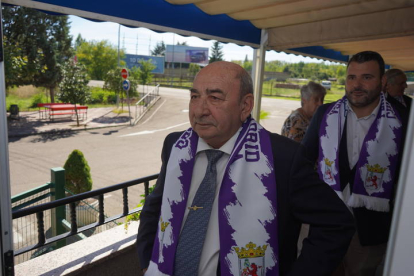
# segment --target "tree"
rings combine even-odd
[[[107,90],[113,91],[118,95],[120,96],[121,100],[123,99],[127,92],[123,89],[122,84],[123,80],[121,74],[121,72],[122,68],[118,67],[115,69],[109,70],[105,76],[104,79],[105,83],[103,88]],[[130,81],[130,87],[129,94],[132,95],[136,95],[137,93],[138,83],[132,74],[130,75],[132,76],[127,79]],[[122,110],[123,108],[123,101],[121,101],[122,105]]]
[[[87,85],[89,80],[87,74],[85,67],[72,61],[68,61],[65,65],[62,71],[63,75],[62,81],[59,85],[60,90],[57,95],[59,100],[63,102],[68,102],[72,104],[84,104],[90,97],[90,93],[89,88]],[[75,107],[75,111],[77,120],[77,126],[79,126],[79,116],[78,111]]]
[[[157,43],[157,44],[151,52],[151,55],[154,56],[165,56],[166,47],[163,41],[159,42],[161,43]]]
[[[152,63],[151,59],[149,60],[142,60],[138,61],[139,67],[134,67],[131,71],[133,78],[139,80],[139,84],[145,85],[149,84],[152,80],[153,75],[152,72],[156,67],[157,66]]]
[[[190,74],[190,75],[194,77],[200,70],[200,66],[194,63],[190,63],[188,71]]]
[[[222,47],[218,41],[214,42],[212,47],[211,50],[211,55],[209,60],[209,64],[210,63],[217,61],[222,61],[224,60],[223,57]]]
[[[80,35],[82,34],[78,34],[78,35],[75,41],[74,46],[75,51],[77,50],[80,45],[86,42],[88,42]]]
[[[14,85],[22,85],[31,84],[48,88],[50,92],[51,101],[54,102],[54,91],[62,77],[62,64],[72,57],[73,53],[71,46],[72,37],[69,34],[69,24],[67,16],[61,16],[49,15],[36,10],[17,6],[8,6],[3,8],[3,13],[4,37],[8,44],[5,44],[6,64],[6,69],[7,75],[15,75],[16,77],[7,82],[7,86]]]
[[[109,71],[115,69],[118,63],[118,52],[117,47],[111,45],[109,41],[105,40],[100,41],[96,41],[84,42],[78,46],[76,53],[78,60],[80,63],[84,64],[91,79],[96,80],[103,80]],[[124,51],[122,50],[120,54],[122,59],[124,59]]]
[[[76,149],[72,151],[64,165],[65,173],[65,187],[70,191],[75,194],[77,194],[89,191],[92,189],[92,184],[93,184],[88,163],[83,154],[80,150]]]
[[[176,45],[181,46],[179,45],[184,46],[188,46],[187,42],[185,41],[181,43],[179,42],[178,41]]]

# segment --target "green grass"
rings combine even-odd
[[[10,95],[6,97],[6,106],[8,111],[10,107],[10,105],[18,105],[20,111],[28,111],[37,110],[37,108],[30,108],[31,104],[32,106],[32,101],[31,97],[29,98],[21,98],[16,95]]]

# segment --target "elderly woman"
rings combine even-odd
[[[294,110],[285,121],[282,130],[282,135],[287,137],[298,142],[301,142],[306,132],[308,126],[313,115],[318,107],[323,104],[324,98],[326,94],[326,89],[322,86],[314,82],[310,81],[307,85],[302,86],[301,91],[301,108]]]
[[[309,124],[312,117],[318,107],[323,104],[324,98],[326,94],[326,89],[321,85],[311,81],[306,85],[302,86],[301,91],[301,107],[293,111],[285,121],[282,130],[282,135],[287,137],[300,143],[304,137]],[[308,236],[309,228],[309,224],[302,224],[298,240],[297,246],[298,256],[300,255],[302,247],[303,240]]]

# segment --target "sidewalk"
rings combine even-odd
[[[92,108],[88,109],[87,119],[79,121],[80,125],[78,128],[76,125],[76,119],[68,117],[57,118],[53,120],[47,119],[39,119],[39,115],[38,111],[26,112],[20,112],[20,118],[18,119],[7,118],[8,128],[8,137],[17,137],[40,134],[57,132],[74,131],[99,128],[119,126],[131,124],[127,113],[120,114],[112,113],[113,107],[107,107],[105,108]]]

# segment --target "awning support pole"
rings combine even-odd
[[[13,254],[13,240],[11,208],[10,178],[9,171],[8,135],[7,124],[6,98],[5,87],[5,72],[4,68],[3,45],[2,37],[3,31],[1,9],[0,12],[0,153],[0,220],[0,239],[1,263],[0,276],[7,275],[14,275]],[[0,1],[0,7],[1,5],[1,0]]]
[[[266,50],[268,42],[268,34],[267,30],[263,29],[261,35],[261,41],[259,49],[254,49],[252,69],[252,75],[254,92],[255,104],[252,113],[254,119],[259,122],[260,120],[261,99],[262,97],[263,78],[264,72],[265,58]]]

